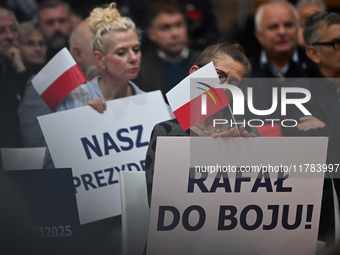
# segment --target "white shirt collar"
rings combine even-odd
[[[170,57],[167,55],[160,49],[157,50],[157,53],[160,58],[170,63],[172,63],[174,64],[179,62],[188,58],[189,54],[189,48],[188,46],[184,46],[184,47],[180,54],[174,58]]]
[[[263,49],[262,49],[260,57],[260,65],[263,70],[265,68],[265,64],[268,64],[268,66],[274,75],[278,76],[278,74],[280,74],[284,75],[288,70],[290,66],[290,65],[289,61],[281,70],[279,70],[269,62],[267,55]],[[291,60],[296,63],[298,63],[299,59],[297,50],[294,51],[294,52]]]

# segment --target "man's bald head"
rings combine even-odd
[[[91,44],[93,36],[93,34],[90,30],[88,26],[88,21],[84,21],[80,22],[78,26],[75,28],[70,37],[70,51],[75,60],[85,75],[86,73],[87,68],[91,65],[95,65],[95,62],[93,57],[93,53],[91,48]]]

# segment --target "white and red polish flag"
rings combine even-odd
[[[49,107],[52,111],[56,107],[59,102],[68,94],[77,87],[88,80],[86,78],[84,75],[67,49],[68,48],[64,48],[56,54],[42,69],[32,80],[32,83],[38,93]]]
[[[172,110],[183,130],[186,130],[227,106],[229,102],[224,90],[220,88],[218,89],[214,88],[214,85],[219,83],[219,79],[214,66],[212,62],[209,63],[188,76],[166,94],[167,98]],[[208,77],[214,83],[209,85],[206,81],[205,82]],[[191,78],[195,78],[195,82],[190,82]]]

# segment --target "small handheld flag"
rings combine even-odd
[[[56,107],[59,102],[68,94],[77,87],[88,80],[86,78],[67,49],[64,48],[56,54],[43,68],[32,80],[32,83],[38,93],[49,107],[52,111]]]
[[[228,99],[223,89],[217,89],[203,81],[194,83],[195,88],[190,89],[190,78],[202,78],[202,80],[208,78],[216,79],[216,83],[218,83],[219,79],[214,66],[212,62],[209,63],[185,78],[176,86],[166,94],[167,98],[172,110],[178,121],[184,131],[212,115],[227,106],[229,103]]]

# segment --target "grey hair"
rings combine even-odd
[[[306,45],[310,45],[319,41],[323,36],[323,34],[321,30],[320,31],[320,26],[322,22],[325,22],[327,27],[334,24],[340,24],[340,14],[337,13],[324,11],[325,12],[318,12],[314,14],[307,18],[304,27],[303,37]]]
[[[295,5],[297,9],[298,10],[299,10],[304,7],[307,6],[311,5],[315,5],[319,7],[322,10],[320,11],[324,11],[326,10],[326,6],[324,2],[321,0],[300,0],[298,1],[297,1],[296,5]]]
[[[18,28],[19,28],[19,24],[15,15],[13,12],[7,9],[3,8],[0,7],[0,17],[4,17],[9,15],[13,17],[14,20],[17,27]]]
[[[299,15],[295,7],[290,3],[284,0],[274,0],[260,5],[257,9],[255,13],[255,28],[257,32],[261,33],[262,31],[261,24],[262,18],[266,9],[271,7],[273,5],[279,3],[284,5],[291,9],[294,15],[295,19],[296,27],[300,26],[299,25]]]

